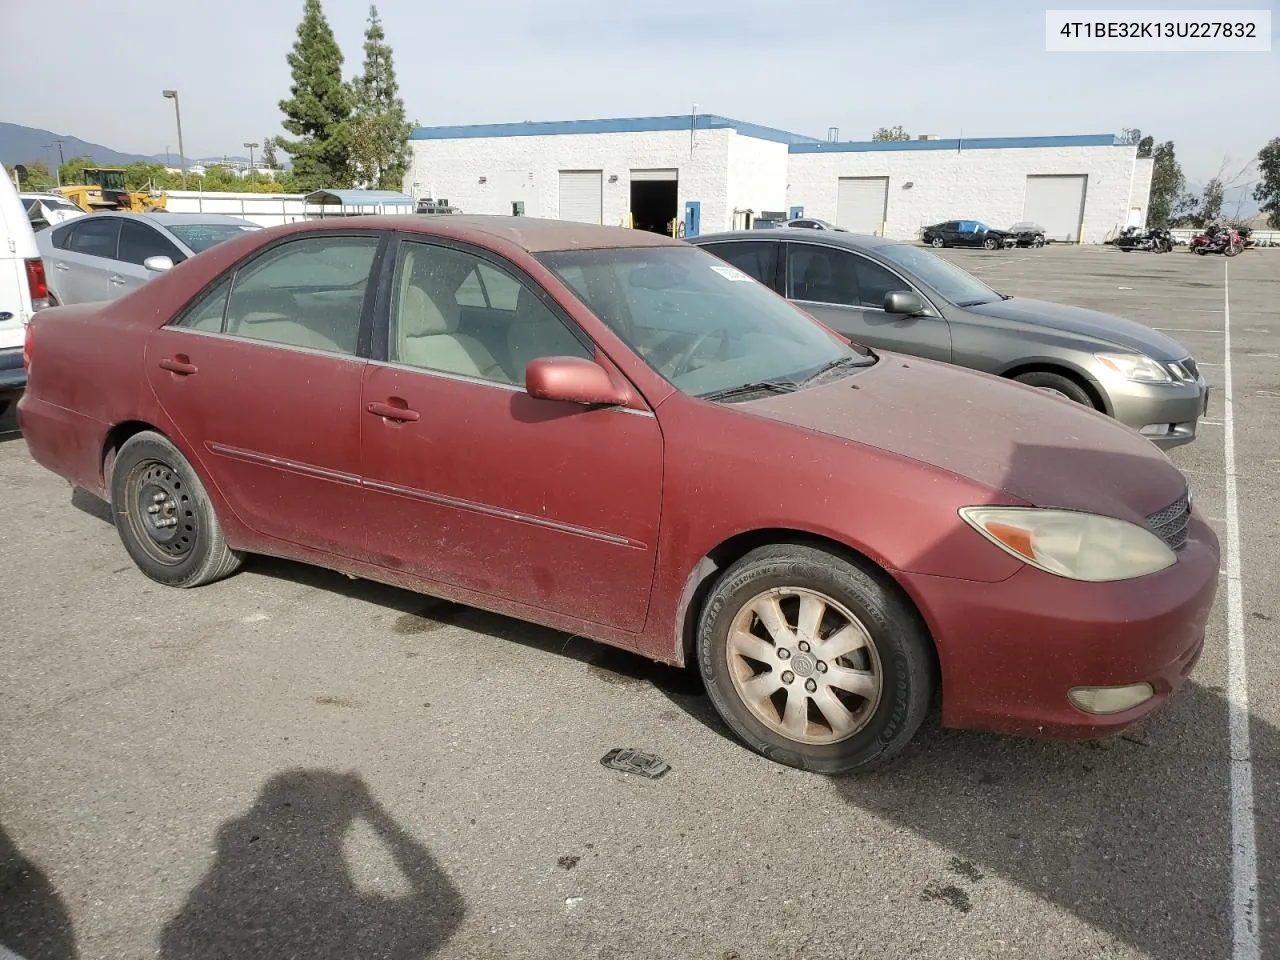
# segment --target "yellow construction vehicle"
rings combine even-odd
[[[123,168],[85,168],[83,172],[85,183],[80,185],[64,185],[56,191],[87,212],[110,210],[120,210],[132,212],[147,212],[167,209],[167,195],[162,192],[150,191],[128,191]]]

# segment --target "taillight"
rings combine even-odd
[[[31,363],[33,344],[33,326],[30,322],[25,325],[25,331],[22,358],[24,370],[29,373]]]
[[[40,258],[30,258],[25,260],[26,272],[33,309],[39,309],[48,306],[49,293],[44,265]]]

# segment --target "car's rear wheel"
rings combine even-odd
[[[1093,400],[1081,385],[1064,375],[1043,371],[1036,371],[1022,374],[1014,377],[1016,381],[1042,390],[1046,392],[1090,407],[1094,406]]]
[[[879,766],[897,756],[913,738],[928,711],[936,686],[932,645],[922,622],[909,604],[872,573],[827,552],[803,545],[774,545],[752,551],[728,569],[712,591],[701,614],[698,639],[698,663],[711,700],[723,719],[748,746],[779,763],[835,775]]]
[[[155,581],[174,587],[193,587],[209,583],[231,574],[241,564],[242,555],[227,546],[211,503],[194,469],[171,442],[157,432],[145,431],[130,438],[119,450],[112,469],[111,494],[116,527],[127,552],[142,572]]]
[[[943,238],[938,236],[934,236],[930,241],[931,245],[935,248],[941,248],[945,246]]]

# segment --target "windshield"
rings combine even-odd
[[[901,244],[888,244],[875,248],[875,253],[891,263],[909,272],[952,304],[964,307],[1001,300],[1001,296],[981,281],[952,263],[918,247]]]
[[[217,244],[249,231],[260,229],[259,225],[248,223],[242,224],[202,223],[170,224],[166,223],[165,228],[195,253],[199,253]]]
[[[539,255],[540,260],[578,294],[579,298],[653,369],[686,394],[707,396],[762,382],[790,387],[844,360],[849,364],[874,362],[871,354],[852,348],[754,279],[703,250],[681,246],[558,252]]]
[[[109,170],[94,170],[85,172],[88,183],[100,186],[105,189],[122,191],[126,189],[125,175],[123,171]]]

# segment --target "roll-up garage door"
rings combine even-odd
[[[678,181],[678,170],[674,168],[668,169],[630,169],[630,178],[631,182],[642,181]]]
[[[1044,228],[1046,239],[1062,242],[1074,242],[1078,240],[1083,215],[1086,191],[1087,175],[1029,175],[1026,179],[1026,190],[1023,219],[1037,223]]]
[[[602,223],[602,170],[579,171],[563,170],[559,172],[559,219],[576,222],[598,224]]]
[[[871,177],[867,178],[840,178],[838,182],[836,225],[857,233],[879,235],[883,233],[887,212],[888,177]]]

